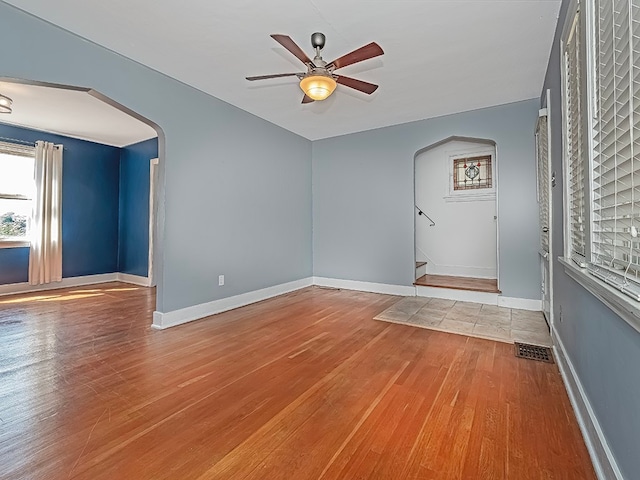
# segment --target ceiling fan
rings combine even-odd
[[[343,85],[371,95],[379,86],[353,78],[335,74],[335,70],[384,54],[382,49],[377,43],[373,42],[351,52],[328,63],[322,59],[320,52],[325,44],[325,35],[316,31],[311,37],[311,42],[316,55],[312,61],[297,44],[288,35],[274,34],[270,36],[305,64],[307,71],[303,73],[287,73],[246,77],[250,81],[293,76],[300,78],[300,87],[305,94],[302,101],[303,105],[318,100],[324,100],[332,94],[338,84]]]

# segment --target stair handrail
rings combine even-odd
[[[429,226],[432,227],[436,225],[435,221],[425,213],[416,205],[415,206],[415,207],[418,211],[418,215],[422,215],[426,217],[431,223]]]

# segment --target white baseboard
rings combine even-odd
[[[118,273],[108,273],[106,274],[101,274],[63,278],[61,282],[57,282],[41,285],[31,285],[27,282],[23,283],[19,283],[0,285],[0,296],[6,295],[35,292],[65,288],[117,281],[118,281]]]
[[[599,480],[625,480],[611,451],[587,396],[560,337],[554,327],[552,333],[554,344],[554,354],[574,411],[597,476]]]
[[[38,285],[30,285],[28,282],[0,285],[0,296],[7,295],[36,292],[89,285],[117,281],[148,287],[150,284],[149,278],[123,273],[109,273],[105,274],[101,274],[62,278],[62,282],[53,282],[48,284]]]
[[[244,306],[293,291],[313,285],[313,278],[309,277],[304,279],[294,281],[238,295],[188,307],[164,313],[156,311],[153,314],[153,321],[152,328],[157,329],[164,329],[196,320],[219,313]]]
[[[319,286],[329,287],[350,290],[354,290],[375,293],[404,296],[415,296],[415,287],[367,282],[347,280],[337,279],[322,277],[313,277],[313,284]]]
[[[497,305],[499,294],[495,293],[481,292],[443,288],[424,286],[419,285],[415,287],[416,291],[416,296],[435,298],[475,303],[479,303],[491,305]]]
[[[533,299],[526,299],[514,297],[507,297],[500,295],[498,298],[498,306],[517,309],[535,311],[542,311],[542,301]]]
[[[511,297],[505,297],[496,293],[482,292],[423,286],[417,285],[416,288],[416,296],[436,298],[475,303],[480,303],[524,310],[541,311],[542,307],[542,300],[536,300]]]
[[[123,273],[117,273],[117,280],[123,282],[146,287],[150,287],[150,279],[147,277]]]

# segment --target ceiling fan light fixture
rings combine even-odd
[[[312,75],[304,77],[300,81],[300,87],[306,95],[314,100],[319,101],[326,99],[333,93],[337,85],[336,81],[331,76],[323,75]]]
[[[12,99],[1,94],[0,95],[0,113],[8,113],[8,114],[12,113],[12,109],[11,107],[13,102]]]

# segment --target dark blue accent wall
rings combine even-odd
[[[119,207],[119,173],[120,149],[93,143],[92,142],[71,142],[68,154],[65,146],[63,161],[63,208],[62,218],[63,246],[63,277],[68,277],[117,272],[118,219]]]
[[[5,284],[27,282],[28,276],[29,248],[12,248],[0,249],[0,284]]]
[[[156,137],[121,149],[120,166],[119,208],[120,208],[118,267],[120,272],[146,277],[148,273],[149,233],[149,204],[150,182],[150,160],[158,157],[158,141]]]
[[[33,142],[40,140],[64,144],[63,158],[62,219],[63,277],[118,272],[118,226],[119,202],[120,148],[103,145],[95,143],[23,128],[0,124],[0,137]],[[28,270],[28,248],[0,249],[0,284],[23,282],[27,280]]]

